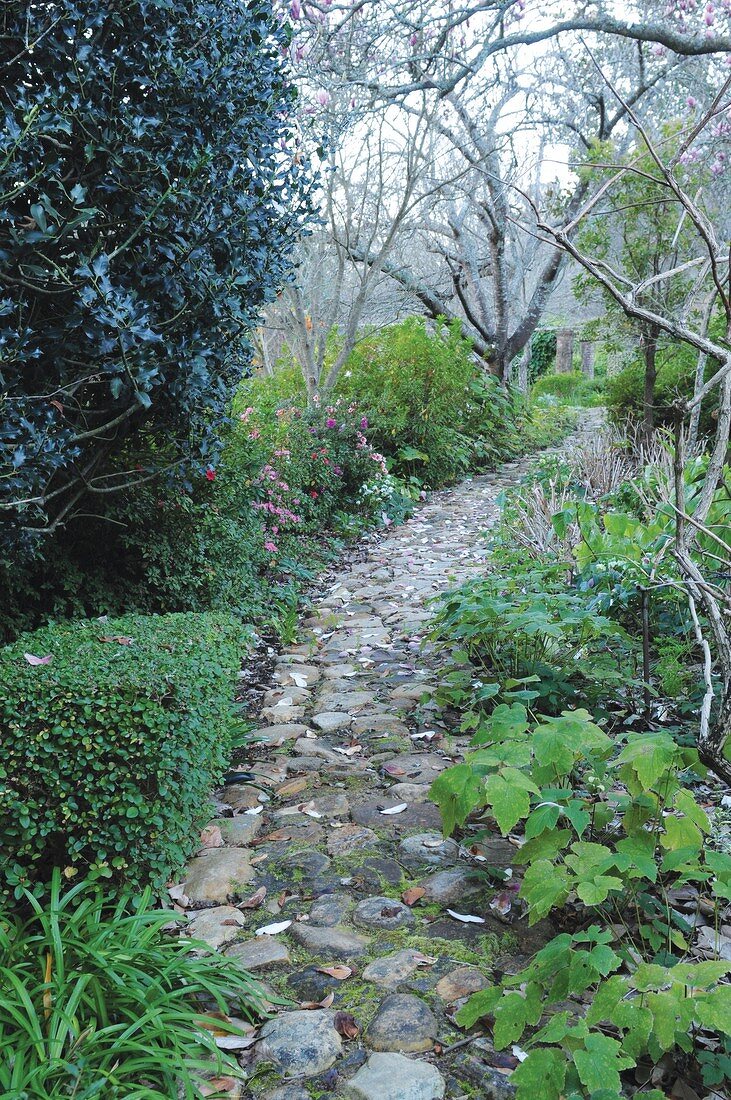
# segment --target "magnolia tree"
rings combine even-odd
[[[393,318],[398,309],[398,298],[391,290],[387,276],[392,268],[394,255],[415,236],[430,189],[429,181],[431,132],[428,105],[423,96],[421,106],[408,116],[386,112],[370,117],[351,117],[352,108],[324,97],[317,114],[319,126],[326,127],[325,153],[320,174],[321,224],[299,243],[296,274],[268,314],[268,328],[278,332],[301,366],[309,397],[331,388],[364,327]],[[354,262],[368,256],[368,263]]]
[[[613,141],[619,150],[628,138],[627,109],[641,102],[676,117],[684,104],[688,85],[723,40],[724,8],[691,23],[679,6],[658,24],[656,4],[649,4],[637,23],[622,21],[592,5],[593,16],[563,16],[559,4],[488,3],[445,7],[412,3],[312,4],[295,1],[290,10],[295,30],[292,48],[312,121],[338,145],[323,199],[324,224],[313,265],[313,248],[307,248],[294,293],[288,299],[296,331],[292,340],[311,389],[333,381],[358,332],[374,290],[387,275],[416,308],[432,317],[458,318],[479,356],[503,380],[528,346],[566,264],[566,252],[534,231],[528,237],[520,227],[514,185],[529,186],[536,201],[546,198],[546,173],[541,156],[549,143],[566,142],[585,157],[597,142]],[[551,189],[552,207],[568,213],[581,207],[592,181],[581,174]],[[584,52],[578,33],[589,33],[600,61],[622,89],[626,105],[613,100]],[[325,337],[334,321],[342,328],[341,356],[323,373]],[[330,272],[327,323],[322,325],[322,273]],[[384,202],[384,177],[409,203]],[[353,170],[367,149],[368,171]],[[347,216],[336,221],[332,215],[338,205]],[[398,185],[399,158],[405,169]]]

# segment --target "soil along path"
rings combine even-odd
[[[359,1100],[432,1100],[444,1096],[510,1097],[509,1075],[516,1060],[494,1052],[486,1038],[464,1044],[452,1017],[465,998],[540,946],[542,931],[504,922],[492,902],[500,889],[479,874],[481,863],[509,868],[516,849],[498,835],[483,848],[483,861],[442,836],[439,811],[429,798],[429,786],[440,771],[458,761],[469,740],[451,734],[433,699],[440,658],[422,640],[433,597],[485,568],[485,533],[496,518],[498,493],[517,482],[532,460],[525,459],[431,496],[408,523],[382,534],[357,564],[343,566],[301,624],[297,642],[280,652],[259,718],[261,742],[252,765],[263,788],[229,785],[222,794],[221,815],[203,833],[209,845],[189,864],[183,888],[194,934],[245,965],[273,991],[292,1002],[261,1028],[258,1041],[244,1054],[249,1075],[245,1088],[230,1095],[285,1100],[331,1095]],[[588,412],[581,432],[596,431],[601,414]],[[463,922],[454,913],[482,919]]]

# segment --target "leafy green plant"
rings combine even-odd
[[[551,371],[555,364],[557,341],[556,331],[552,329],[539,329],[534,332],[530,342],[530,376],[532,381]]]
[[[589,405],[595,403],[602,392],[602,382],[588,379],[579,371],[569,373],[555,374],[542,374],[534,383],[531,390],[531,395],[534,400],[550,396],[563,403],[576,406]]]
[[[435,618],[433,637],[441,645],[461,652],[469,667],[447,673],[442,698],[457,690],[460,698],[450,697],[452,703],[466,702],[468,713],[470,694],[477,704],[511,693],[510,698],[533,702],[541,711],[555,711],[574,698],[598,700],[611,686],[624,685],[633,648],[625,631],[593,606],[585,595],[566,587],[566,567],[559,563],[512,570],[506,575],[490,574],[446,595]]]
[[[519,1041],[528,1027],[527,1058],[514,1078],[520,1100],[561,1096],[592,1097],[603,1087],[607,1100],[620,1097],[620,1071],[634,1066],[641,1055],[656,1062],[668,1050],[694,1051],[692,1022],[728,1036],[731,986],[721,983],[731,963],[688,964],[683,960],[693,946],[698,917],[731,897],[731,857],[705,848],[709,819],[682,781],[688,767],[698,767],[696,753],[679,747],[665,732],[627,735],[617,748],[584,710],[532,721],[522,704],[501,705],[481,723],[466,761],[440,774],[431,792],[441,808],[446,833],[465,823],[469,815],[492,819],[504,835],[520,825],[525,840],[515,859],[524,869],[520,891],[532,923],[571,903],[581,924],[598,917],[604,925],[554,939],[520,973],[473,996],[457,1017],[467,1027],[486,1015],[492,1018],[495,1043],[500,1047]],[[697,917],[681,915],[673,906],[677,891],[690,891],[697,897]],[[572,997],[590,1001],[585,1018],[577,1001],[573,1011],[565,1011],[562,1004]],[[535,1031],[547,1011],[545,1026]],[[539,1079],[545,1091],[534,1092]],[[600,1076],[590,1067],[600,1064]]]
[[[26,884],[41,892],[53,865],[68,867],[68,871],[118,877],[162,887],[171,871],[181,866],[193,848],[196,830],[209,816],[209,793],[226,767],[232,741],[243,728],[233,704],[235,676],[250,643],[250,631],[232,616],[187,614],[59,624],[21,637],[15,644],[0,651],[0,729],[4,755],[0,765],[0,843],[9,856],[2,869],[3,880],[19,894]]]
[[[0,909],[0,1093],[9,1100],[93,1100],[168,1100],[172,1096],[195,1100],[202,1096],[201,1082],[224,1073],[235,1078],[242,1076],[234,1057],[219,1049],[215,1037],[243,1034],[229,1012],[250,1021],[262,1012],[263,992],[254,980],[233,961],[210,950],[206,944],[165,930],[178,915],[152,907],[149,889],[136,898],[126,892],[117,897],[106,896],[97,883],[83,882],[62,888],[62,874],[56,868],[48,896],[41,902],[30,893],[23,895],[25,914],[16,907]]]
[[[519,400],[475,363],[470,342],[462,337],[459,323],[437,327],[431,332],[422,318],[413,317],[363,339],[352,353],[338,379],[337,392],[357,401],[369,420],[369,437],[389,461],[391,470],[403,479],[416,478],[427,487],[438,487],[471,470],[490,465],[520,452],[522,444],[519,430],[523,416]]]

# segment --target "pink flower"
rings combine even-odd
[[[207,480],[211,482],[215,480],[216,476],[216,472],[214,468],[210,466],[205,470],[205,476]]]
[[[257,439],[259,438],[261,434],[259,430],[257,429],[253,429],[249,434],[249,438],[252,439]]]
[[[360,426],[363,431],[365,431],[368,427],[368,421],[366,417],[361,418]]]
[[[337,426],[337,421],[331,417],[326,420],[326,427],[329,428],[333,428]]]
[[[278,548],[275,543],[269,540],[264,543],[264,548],[268,551],[272,553],[278,552]]]
[[[248,407],[244,412],[240,414],[240,420],[245,423],[247,422],[250,416],[254,411],[254,407]]]

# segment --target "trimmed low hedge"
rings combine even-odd
[[[60,623],[25,635],[0,651],[0,847],[5,855],[0,881],[20,894],[23,884],[40,892],[56,864],[70,876],[80,872],[161,888],[192,852],[197,828],[210,816],[209,793],[227,765],[234,740],[246,730],[234,707],[234,680],[251,637],[249,629],[231,615],[188,613]],[[46,664],[29,663],[30,658],[51,659]]]

